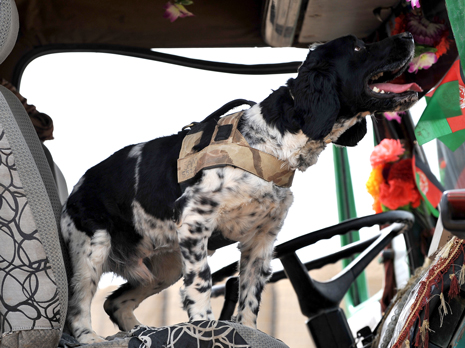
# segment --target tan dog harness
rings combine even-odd
[[[196,153],[193,147],[199,143],[202,136],[202,131],[196,132],[192,134],[187,134],[183,141],[178,160],[178,184],[193,178],[196,174],[205,169],[228,166],[236,167],[244,170],[278,186],[285,187],[290,187],[292,183],[295,171],[288,168],[288,163],[262,151],[252,148],[237,128],[238,124],[243,112],[243,111],[222,117],[218,120],[209,145]]]

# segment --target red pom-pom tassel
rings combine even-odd
[[[457,275],[456,277],[455,273],[451,273],[453,274],[450,274],[450,280],[451,280],[450,284],[450,288],[448,294],[449,300],[454,298],[458,296],[460,292],[460,288],[458,282]]]
[[[421,337],[420,333],[421,331],[421,327],[419,326],[417,330],[417,333],[416,334],[414,346],[417,347],[419,347],[421,343]]]

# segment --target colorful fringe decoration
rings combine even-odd
[[[454,237],[440,250],[426,276],[419,284],[415,301],[411,305],[408,316],[400,331],[398,336],[391,348],[410,348],[411,344],[409,336],[413,325],[417,324],[417,331],[414,340],[414,346],[424,348],[428,347],[430,327],[429,326],[429,302],[432,296],[431,292],[434,285],[439,286],[441,283],[440,302],[438,309],[440,313],[440,321],[442,326],[444,316],[450,312],[450,305],[446,301],[444,295],[444,278],[452,267],[452,272],[449,276],[450,280],[450,288],[448,293],[449,301],[459,295],[461,285],[465,284],[465,263],[461,268],[459,276],[456,275],[454,263],[460,255],[464,253],[465,241]]]
[[[427,348],[428,347],[429,335],[430,328],[429,327],[429,299],[426,299],[426,304],[425,304],[423,321],[421,324],[421,320],[418,320],[418,328],[416,337],[415,342],[415,347],[423,347]]]
[[[438,310],[440,314],[440,325],[442,328],[443,320],[445,315],[449,314],[448,307],[447,309],[448,303],[446,303],[444,297],[443,292],[441,292],[440,297],[440,304],[438,308]]]
[[[464,264],[462,266],[459,276],[459,285],[461,285],[465,283],[465,257],[464,259]]]
[[[460,288],[459,283],[457,277],[455,273],[455,265],[453,265],[452,275],[451,273],[450,276],[450,288],[448,294],[449,300],[453,299],[453,298],[457,297],[460,292]]]

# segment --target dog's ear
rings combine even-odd
[[[301,67],[297,77],[288,81],[288,85],[294,98],[294,115],[302,120],[302,130],[310,139],[317,140],[323,139],[326,135],[330,133],[338,115],[340,107],[339,99],[337,91],[337,83],[335,75],[325,63],[321,64],[313,64],[307,60]]]
[[[333,143],[340,146],[350,146],[348,147],[356,146],[360,140],[364,137],[367,131],[367,122],[365,117],[362,120],[356,123],[356,124],[349,128],[335,141]]]

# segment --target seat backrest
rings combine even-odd
[[[19,28],[19,23],[18,12],[15,5],[14,1],[8,0],[10,1],[4,1],[0,6],[0,63],[4,61],[10,53],[15,45]]]
[[[68,292],[67,278],[59,235],[59,220],[61,205],[54,180],[40,141],[23,106],[14,94],[0,85],[0,332],[2,336],[0,340],[0,347],[19,347],[26,346],[57,347],[63,328],[66,315]],[[0,5],[0,58],[2,62],[15,44],[18,27],[18,16],[14,0],[1,0]]]

